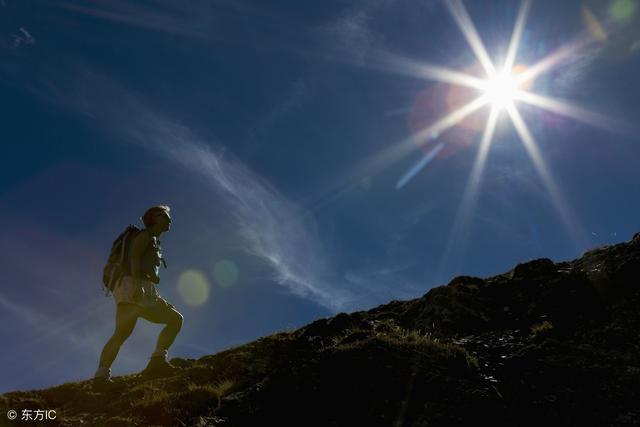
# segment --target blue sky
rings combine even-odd
[[[394,299],[415,298],[461,274],[485,276],[504,272],[517,263],[544,256],[558,261],[575,258],[591,247],[627,240],[640,229],[640,209],[637,120],[640,115],[640,4],[633,0],[586,2],[531,1],[515,63],[528,67],[560,51],[563,59],[531,81],[530,91],[571,102],[575,108],[564,115],[516,102],[549,174],[544,179],[505,111],[500,114],[473,202],[460,211],[490,108],[484,107],[454,126],[420,141],[418,132],[453,111],[470,92],[416,73],[416,64],[444,66],[483,78],[477,59],[451,13],[454,2],[399,0],[288,2],[231,1],[61,2],[0,0],[0,78],[2,141],[0,188],[0,340],[6,344],[0,359],[0,391],[43,387],[91,377],[100,352],[113,330],[115,306],[101,291],[101,272],[112,240],[128,223],[135,223],[147,207],[160,203],[172,206],[173,229],[161,239],[169,268],[163,271],[159,292],[182,312],[186,320],[169,356],[197,357],[343,311],[367,309]],[[483,1],[464,4],[493,61],[504,58],[521,5],[512,1]],[[144,368],[161,327],[141,320],[112,367],[116,376]]]

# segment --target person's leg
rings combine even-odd
[[[168,349],[173,343],[183,324],[183,316],[176,310],[174,306],[165,301],[161,297],[153,306],[140,310],[140,317],[154,323],[158,323],[166,325],[159,334],[155,350],[151,357],[159,357],[166,358]]]
[[[110,371],[110,367],[115,359],[122,345],[132,332],[136,324],[140,309],[139,307],[133,304],[125,303],[119,303],[117,306],[115,327],[115,331],[104,347],[101,354],[98,371],[96,372],[96,376],[109,376]]]

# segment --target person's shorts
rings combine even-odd
[[[162,298],[158,293],[154,283],[147,280],[141,280],[139,285],[136,285],[132,276],[124,276],[116,285],[113,290],[113,294],[116,305],[123,303],[127,303],[136,305],[148,311],[162,311],[171,308],[175,309],[175,307]]]

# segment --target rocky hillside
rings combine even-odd
[[[458,277],[445,286],[436,287],[420,298],[408,301],[394,301],[372,309],[318,320],[298,330],[279,333],[198,360],[173,358],[171,362],[183,368],[176,376],[152,380],[133,375],[118,377],[111,390],[95,391],[89,381],[65,384],[43,390],[12,392],[0,396],[0,425],[119,426],[139,425],[218,426],[294,425],[299,426],[455,426],[483,425],[502,426],[640,426],[640,232],[630,242],[591,250],[575,261],[557,263],[545,258],[518,265],[510,271],[492,278]],[[54,422],[9,422],[4,415],[8,409],[55,408],[58,416]]]

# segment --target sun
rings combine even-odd
[[[482,86],[482,90],[486,97],[488,104],[497,109],[501,110],[513,103],[517,96],[521,84],[510,70],[504,70],[494,74],[484,81]]]

